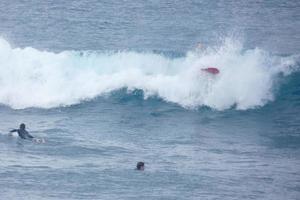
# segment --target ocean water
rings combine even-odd
[[[218,199],[239,200],[243,199],[294,200],[300,199],[300,3],[296,0],[284,1],[214,1],[198,0],[177,1],[97,0],[59,1],[49,0],[41,1],[1,0],[0,5],[0,199],[154,199]],[[46,143],[39,144],[9,136],[8,131],[17,127],[23,122],[34,137],[46,139]],[[219,69],[220,73],[216,75],[208,74],[200,69],[213,66]],[[137,171],[134,167],[138,161],[145,161],[145,171]]]

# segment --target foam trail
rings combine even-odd
[[[208,106],[215,109],[224,110],[234,106],[238,109],[247,109],[261,106],[274,99],[273,88],[276,77],[279,73],[288,74],[298,70],[295,57],[280,57],[272,56],[260,49],[244,50],[240,43],[227,39],[218,50],[207,49],[188,52],[185,57],[171,58],[159,54],[149,53],[125,52],[106,53],[65,51],[57,54],[52,52],[40,51],[30,47],[22,49],[18,48],[12,48],[6,40],[0,38],[0,103],[18,109],[32,107],[49,108],[76,104],[122,88],[128,88],[128,90],[140,89],[144,91],[145,97],[156,96],[168,102],[172,102],[188,108],[196,108],[200,106]],[[219,67],[221,73],[215,76],[202,72],[200,69],[209,66]]]

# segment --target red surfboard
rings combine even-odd
[[[211,74],[219,74],[219,72],[220,72],[218,68],[212,67],[207,67],[209,68],[200,69],[203,71],[207,72]]]

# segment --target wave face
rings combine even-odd
[[[285,76],[299,70],[297,55],[285,57],[271,55],[267,52],[257,48],[244,51],[242,44],[231,39],[227,39],[217,48],[194,49],[182,57],[172,57],[157,53],[123,52],[85,52],[67,51],[57,53],[42,51],[29,47],[23,49],[19,48],[13,48],[5,39],[0,39],[0,103],[16,109],[21,109],[30,107],[49,108],[73,105],[124,88],[129,92],[138,89],[143,91],[144,98],[157,97],[169,102],[175,103],[187,108],[196,108],[200,106],[206,106],[219,110],[234,108],[244,110],[262,106],[274,99],[274,90],[279,75],[283,74]],[[219,68],[220,74],[214,76],[200,70],[210,65]]]

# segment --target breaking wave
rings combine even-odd
[[[0,38],[0,103],[16,109],[21,109],[30,107],[49,108],[72,105],[124,88],[129,92],[137,89],[142,90],[145,98],[155,96],[169,102],[175,103],[187,108],[196,108],[202,106],[206,106],[219,110],[234,108],[243,110],[262,106],[274,99],[274,90],[279,75],[285,76],[299,70],[298,56],[275,56],[259,48],[245,50],[241,43],[227,39],[217,48],[197,48],[188,52],[185,56],[179,57],[166,56],[162,54],[149,52],[136,52],[130,51],[116,52],[66,51],[59,53],[40,51],[31,47],[23,48],[14,48],[5,40]],[[216,76],[200,70],[211,66],[216,67],[221,71]]]

